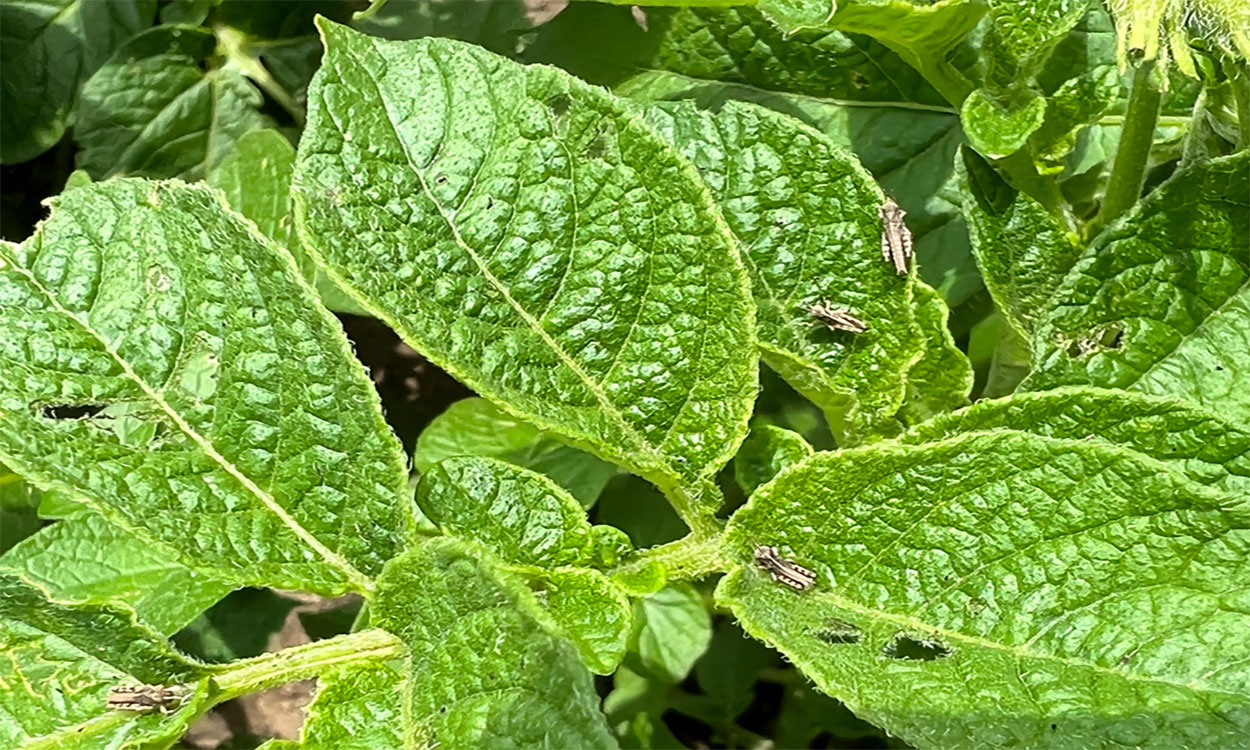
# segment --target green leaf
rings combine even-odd
[[[771,424],[753,427],[734,460],[735,479],[748,497],[758,487],[772,480],[778,473],[812,454],[814,450],[800,434]]]
[[[972,145],[980,152],[994,158],[1001,158],[1016,152],[1027,143],[1028,139],[1043,123],[1047,107],[1045,99],[1034,93],[1024,94],[1016,101],[1005,104],[994,99],[982,89],[975,90],[962,102],[960,115],[964,131]]]
[[[585,567],[614,565],[630,547],[624,533],[611,527],[591,526],[577,501],[544,476],[508,463],[481,457],[448,458],[423,474],[416,499],[427,517],[449,535],[483,544],[508,564],[533,567],[522,572],[532,578],[540,599],[568,637],[577,644],[588,666],[597,673],[610,674],[624,654],[631,623],[631,610],[625,592],[600,572]]]
[[[638,672],[671,683],[677,683],[683,680],[708,646],[712,634],[710,617],[701,594],[688,584],[675,584],[634,602],[634,624],[629,643],[630,654],[626,658],[626,664]]]
[[[893,417],[903,402],[906,369],[920,357],[922,343],[912,313],[910,276],[902,277],[882,257],[880,207],[886,198],[855,159],[799,120],[748,104],[730,102],[713,115],[686,103],[648,108],[648,120],[694,163],[715,195],[739,242],[750,276],[757,309],[757,336],[764,361],[824,410],[841,444],[859,443],[875,433],[898,430]],[[867,322],[867,330],[859,334],[832,330],[814,319],[809,307],[825,303]]]
[[[424,472],[417,490],[417,501],[426,516],[448,534],[484,544],[507,562],[544,567],[592,564],[593,556],[592,528],[581,505],[566,492],[542,475],[499,460],[477,457],[448,458]]]
[[[5,42],[0,48],[0,65],[5,71],[0,97],[0,161],[7,164],[29,160],[48,149],[61,139],[81,84],[96,71],[127,38],[151,24],[157,4],[151,0],[109,0],[105,2],[86,2],[82,0],[39,0],[32,2],[0,4],[0,21]]]
[[[436,744],[445,747],[614,747],[589,674],[570,645],[553,635],[553,628],[530,592],[512,580],[481,551],[447,539],[434,539],[393,559],[380,577],[373,612],[374,623],[401,638],[412,650],[408,658],[395,666],[394,676],[383,675],[391,690],[371,691],[367,682],[359,703],[374,697],[385,698],[393,735],[404,740],[378,746]],[[380,709],[370,706],[369,713],[376,716]]]
[[[777,654],[748,636],[733,622],[724,620],[717,625],[707,650],[695,666],[694,672],[699,686],[713,707],[721,724],[726,725],[745,710],[755,698],[755,684],[761,671],[779,661]]]
[[[545,572],[538,590],[539,600],[564,633],[577,647],[583,661],[592,672],[605,675],[613,673],[624,657],[633,622],[633,614],[629,599],[624,590],[599,571],[580,568],[562,568]]]
[[[645,31],[626,9],[576,2],[540,29],[534,45],[526,53],[530,58],[555,63],[597,83],[612,85],[616,93],[640,100],[694,99],[702,108],[716,110],[726,101],[739,100],[760,104],[802,120],[854,154],[883,187],[907,212],[922,278],[941,290],[951,304],[958,304],[981,286],[959,210],[959,193],[951,179],[955,153],[963,138],[956,111],[898,55],[868,37],[826,29],[785,33],[756,9],[647,9]]]
[[[319,688],[309,706],[298,745],[278,745],[271,741],[261,747],[267,750],[287,750],[293,746],[309,750],[370,750],[405,747],[409,726],[403,711],[403,696],[409,684],[404,675],[411,673],[406,661],[348,667],[319,677]]]
[[[986,285],[997,307],[1017,330],[1029,335],[1048,310],[1048,301],[1063,277],[1074,265],[1082,250],[1075,236],[1065,228],[1062,222],[1031,197],[1014,189],[980,156],[968,149],[963,149],[957,163],[957,173],[962,186],[963,208],[977,261]]]
[[[1250,622],[1244,606],[1250,546],[1250,511],[1243,498],[1198,486],[1141,453],[1099,443],[1004,432],[971,434],[919,446],[881,446],[814,456],[757,492],[729,523],[727,553],[739,564],[718,587],[718,600],[732,609],[748,632],[780,648],[810,679],[861,716],[916,747],[1098,747],[1116,744],[1156,747],[1225,747],[1242,744],[1250,734],[1250,643],[1242,636]],[[782,555],[817,572],[816,587],[802,594],[781,585],[753,563],[753,552],[759,544],[775,544]]]
[[[362,314],[368,314],[320,272],[305,252],[294,231],[290,189],[295,159],[295,150],[285,136],[273,129],[249,131],[240,137],[231,152],[207,174],[206,182],[224,192],[231,207],[256,223],[260,231],[291,252],[303,277],[318,290],[322,303],[332,310]]]
[[[43,592],[8,572],[0,572],[0,746],[28,750],[74,747],[84,750],[157,746],[166,747],[185,732],[188,724],[203,708],[207,695],[206,670],[173,650],[158,633],[136,624],[131,613],[94,605],[70,605],[49,600]],[[188,691],[188,699],[171,715],[111,711],[105,703],[110,688],[130,684],[178,685]]]
[[[37,511],[41,502],[41,494],[38,489],[29,484],[2,464],[0,464],[0,555],[4,555],[12,547],[38,530],[41,524]]]
[[[0,559],[0,570],[7,570],[40,587],[58,600],[84,603],[124,605],[134,609],[138,618],[163,635],[172,635],[233,589],[232,583],[196,571],[194,559],[189,565],[181,561],[177,552],[166,545],[143,540],[90,510],[47,527],[15,547]]]
[[[357,13],[353,18],[352,27],[371,36],[395,40],[407,40],[432,36],[452,38],[476,44],[499,54],[507,55],[515,52],[517,40],[521,33],[532,28],[534,24],[527,18],[525,5],[519,0],[493,0],[489,2],[466,3],[455,0],[389,0],[373,4],[368,10]]]
[[[744,435],[757,380],[751,300],[730,234],[694,168],[667,148],[660,138],[611,96],[551,68],[521,66],[450,39],[382,42],[323,21],[327,55],[310,91],[310,112],[296,171],[297,214],[307,246],[335,280],[430,359],[488,398],[543,429],[550,429],[658,483],[689,521],[708,528],[720,500],[708,481],[733,453]]]
[[[948,53],[972,31],[986,11],[984,4],[970,0],[942,0],[929,4],[915,4],[901,0],[853,0],[831,3],[826,0],[762,0],[759,7],[763,13],[777,22],[782,29],[791,32],[805,28],[831,29],[868,35],[890,48],[917,70],[952,103],[959,103],[971,89],[969,82],[948,60]]]
[[[243,133],[265,126],[258,110],[262,103],[260,92],[233,66],[204,69],[216,48],[216,39],[210,30],[191,26],[153,28],[136,36],[127,43],[83,85],[73,136],[80,146],[79,165],[97,179],[117,175],[199,179],[228,154]]]
[[[1092,68],[1065,82],[1047,99],[1045,116],[1041,125],[1030,137],[1032,149],[1040,167],[1050,172],[1063,170],[1062,159],[1075,148],[1079,134],[1088,126],[1097,121],[1114,102],[1121,90],[1118,72],[1114,66],[1107,65]]]
[[[1037,393],[1023,393],[1004,399],[982,401],[968,409],[920,425],[899,438],[900,442],[912,444],[938,441],[964,433],[1015,430],[1052,438],[1090,441],[1122,446],[1168,464],[1194,481],[1232,493],[1250,496],[1250,431],[1238,428],[1216,413],[1186,401],[1109,390],[1075,387]]]
[[[914,424],[942,413],[967,406],[974,379],[974,372],[968,358],[957,346],[947,324],[950,312],[938,291],[919,281],[915,287],[916,318],[918,327],[925,337],[924,354],[907,372],[907,398],[899,413],[900,420],[905,424]]]
[[[1062,384],[1087,384],[1190,398],[1245,426],[1250,420],[1250,334],[1250,153],[1243,152],[1193,167],[1174,176],[1096,238],[1049,302],[1047,315],[1040,321],[1033,339],[1035,370],[1020,387],[1040,391]]]
[[[375,390],[351,352],[338,323],[299,280],[293,261],[223,205],[219,194],[207,187],[128,180],[112,180],[72,190],[54,201],[51,215],[32,238],[16,249],[0,248],[0,459],[40,487],[62,490],[90,504],[114,523],[169,546],[196,563],[197,571],[240,583],[333,593],[370,587],[369,579],[394,554],[411,523],[403,452],[382,418]]]
[[[461,456],[483,456],[497,458],[544,474],[571,493],[586,508],[593,505],[606,485],[618,472],[616,467],[586,452],[560,442],[555,436],[514,418],[482,398],[469,398],[455,402],[424,429],[418,439],[413,459],[415,468],[423,473],[445,458]]]

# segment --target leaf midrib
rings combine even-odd
[[[130,363],[109,345],[105,339],[84,320],[64,307],[56,297],[24,266],[9,258],[9,264],[41,293],[55,311],[72,321],[93,338],[121,369],[126,378],[134,382],[153,403],[157,406],[211,459],[255,497],[302,541],[320,555],[330,565],[338,570],[362,593],[372,591],[373,582],[348,561],[322,543],[282,507],[273,496],[258,485],[223,455],[134,370]]]

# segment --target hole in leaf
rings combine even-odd
[[[41,409],[41,416],[47,419],[62,420],[74,420],[94,417],[106,408],[106,404],[59,404],[55,405],[44,405]]]
[[[853,624],[841,619],[832,618],[825,621],[824,626],[820,629],[811,631],[816,638],[833,645],[844,645],[860,643],[861,638],[861,630]]]
[[[566,94],[561,93],[552,96],[545,101],[547,105],[555,116],[562,116],[569,108],[571,101],[570,97]]]
[[[900,633],[893,638],[883,649],[883,655],[892,659],[929,661],[948,656],[952,650],[940,642],[933,639],[917,638]]]
[[[1067,347],[1067,354],[1073,358],[1081,358],[1101,350],[1112,350],[1119,349],[1123,343],[1124,327],[1117,325],[1112,325],[1089,336],[1076,339],[1070,342]]]

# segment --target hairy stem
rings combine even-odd
[[[668,580],[696,579],[717,572],[725,572],[730,563],[722,555],[725,542],[723,535],[703,536],[693,533],[679,540],[645,550],[614,568],[609,572],[626,574],[639,571],[653,562],[661,564],[665,568]]]
[[[1138,64],[1135,70],[1120,141],[1102,208],[1093,229],[1105,227],[1133,206],[1140,197],[1146,167],[1158,117],[1161,95],[1154,79],[1155,61],[1143,61]]]
[[[298,680],[314,677],[342,666],[370,661],[384,661],[402,656],[407,648],[396,637],[382,630],[373,629],[332,638],[305,645],[294,647],[225,665],[213,678],[214,691],[213,702],[220,703],[242,695],[267,689]]]

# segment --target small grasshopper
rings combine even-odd
[[[866,331],[868,327],[866,323],[845,310],[832,307],[828,301],[807,306],[807,311],[811,316],[831,329],[845,331],[858,334]]]
[[[812,571],[780,556],[778,548],[774,546],[762,545],[756,547],[754,554],[755,561],[762,568],[770,573],[773,579],[799,592],[806,591],[815,585],[817,575]]]
[[[115,710],[148,713],[154,712],[169,713],[180,707],[188,695],[184,688],[141,684],[117,686],[111,689],[106,697],[106,706]]]
[[[904,276],[908,273],[913,244],[912,236],[904,221],[906,213],[890,198],[879,209],[879,215],[883,222],[882,245],[882,255],[886,261],[892,263],[897,273]]]

